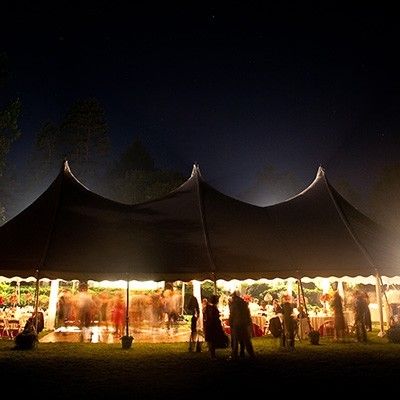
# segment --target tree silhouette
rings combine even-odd
[[[108,126],[106,122],[104,110],[97,99],[77,100],[68,111],[60,126],[60,141],[65,154],[79,175],[86,176],[91,176],[96,175],[97,167],[102,164],[110,149],[110,142],[108,134]]]
[[[12,143],[20,137],[21,133],[18,126],[18,120],[21,110],[21,104],[19,98],[15,99],[9,100],[4,104],[0,104],[0,181],[0,221],[4,222],[6,209],[2,201],[7,195],[4,191],[9,190],[9,186],[4,184],[4,176],[7,160],[7,156],[10,150]],[[0,53],[0,89],[2,89],[8,80],[8,59],[6,53]]]
[[[180,185],[184,180],[183,176],[177,172],[157,169],[155,167],[155,163],[149,152],[144,146],[139,139],[135,139],[125,152],[121,156],[117,162],[110,175],[110,179],[111,197],[118,201],[129,204],[134,204],[154,199],[163,196]]]
[[[400,215],[400,163],[394,163],[396,164],[389,165],[383,168],[376,183],[372,189],[371,196],[371,206],[376,221],[387,226],[394,230],[400,235],[400,227],[399,223]]]

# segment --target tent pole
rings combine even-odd
[[[211,269],[212,279],[214,283],[214,295],[218,294],[217,293],[216,279],[215,274],[216,268],[211,248],[210,242],[204,210],[204,202],[203,195],[200,184],[201,182],[201,177],[199,169],[197,163],[193,167],[192,174],[191,176],[196,178],[195,183],[196,181],[196,187],[200,217],[203,236],[205,247],[206,245],[207,253]]]
[[[185,299],[185,282],[182,282],[182,300],[181,315],[184,315]]]
[[[200,315],[202,315],[202,308],[201,287],[201,282],[196,280],[194,280],[192,281],[193,289],[193,295],[197,300],[199,305],[200,311]]]
[[[59,281],[58,279],[54,279],[52,280],[51,281],[51,287],[50,292],[49,303],[47,319],[46,324],[46,328],[54,330],[56,328],[55,324],[56,320],[57,310],[58,295],[59,289]]]
[[[287,291],[289,296],[292,296],[293,294],[293,282],[291,278],[288,278],[287,283]]]
[[[35,303],[34,316],[35,314],[34,324],[36,332],[37,332],[38,328],[38,317],[39,299],[39,269],[37,269],[36,272],[36,276],[35,295]]]
[[[378,304],[379,314],[380,327],[380,331],[378,334],[379,337],[383,337],[385,334],[384,329],[383,310],[382,298],[381,283],[379,273],[377,270],[376,275],[376,295]]]
[[[379,279],[381,284],[381,288],[383,288],[383,289],[382,293],[385,300],[386,310],[386,316],[390,327],[390,323],[391,325],[393,315],[392,314],[391,309],[387,296],[385,287],[381,275],[379,275]]]
[[[128,338],[129,334],[129,278],[127,278],[126,299],[126,308],[125,306],[126,312],[125,318],[126,324],[126,335]]]
[[[17,303],[20,304],[21,297],[20,286],[20,280],[18,279],[16,284],[17,286],[16,285],[17,293]]]
[[[216,276],[215,272],[212,272],[212,278],[214,289],[214,295],[217,295],[217,287]]]
[[[298,278],[297,283],[297,307],[300,312],[301,298],[301,292],[300,281]],[[299,339],[301,343],[301,341],[303,337],[303,328],[302,319],[303,321],[302,313],[300,314],[299,323]],[[304,304],[304,299],[303,302]]]
[[[300,289],[303,302],[305,314],[306,314],[307,321],[310,331],[314,331],[313,327],[312,327],[308,312],[306,301],[304,293],[304,289],[302,283],[301,278],[298,278],[298,282]]]
[[[125,316],[125,323],[126,321],[125,330],[126,330],[125,335],[121,337],[122,344],[122,348],[125,349],[130,349],[132,345],[133,340],[133,336],[129,336],[129,275],[127,272],[126,277],[126,295]]]

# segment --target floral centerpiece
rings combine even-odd
[[[320,300],[323,305],[323,310],[326,315],[328,311],[328,305],[331,299],[331,295],[329,293],[325,293],[321,295]]]
[[[331,298],[330,294],[329,293],[325,293],[321,295],[320,300],[323,303],[329,302]]]

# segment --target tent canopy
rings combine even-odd
[[[329,183],[321,167],[311,185],[298,195],[284,202],[269,207],[258,207],[222,194],[203,180],[199,168],[195,165],[189,179],[179,187],[160,199],[135,205],[127,205],[112,201],[90,191],[76,179],[65,161],[57,177],[45,192],[27,208],[0,228],[0,276],[33,276],[39,270],[39,277],[88,280],[116,279],[164,280],[273,278],[358,275],[369,276],[377,271],[386,276],[399,275],[400,261],[400,243],[397,237],[365,216],[345,200]]]

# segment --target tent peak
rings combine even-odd
[[[325,179],[326,182],[325,172],[324,168],[321,166],[318,167],[317,173],[312,183],[305,189],[296,195],[284,201],[286,202],[298,197],[302,195],[307,192],[318,183],[321,179]]]
[[[64,176],[68,176],[70,177],[86,190],[90,191],[90,189],[89,189],[81,182],[77,178],[72,172],[67,159],[65,158],[62,165],[61,173],[65,174],[64,175]]]
[[[193,166],[191,174],[191,177],[197,176],[201,178],[202,177],[201,175],[200,168],[198,163],[194,163]]]
[[[325,172],[324,168],[320,165],[317,172],[316,178],[320,178],[325,176]]]
[[[64,159],[62,166],[62,170],[65,172],[71,173],[71,168],[70,170],[69,164],[67,159]]]

